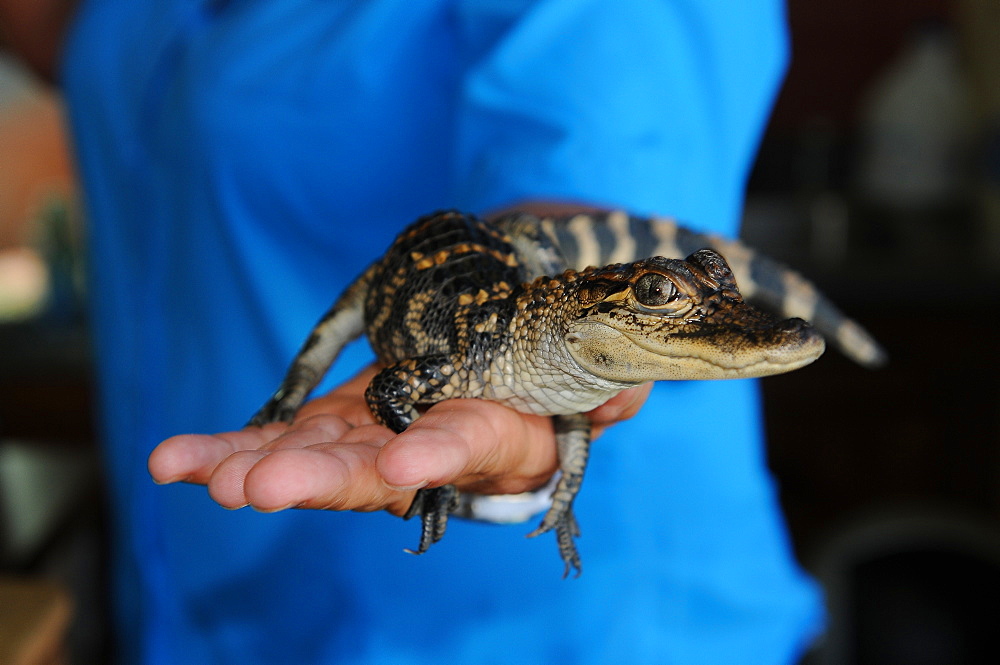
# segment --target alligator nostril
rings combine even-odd
[[[800,318],[791,318],[781,322],[779,328],[782,332],[793,333],[801,332],[803,330],[810,327],[810,326],[807,322]]]

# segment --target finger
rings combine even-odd
[[[321,413],[304,418],[298,418],[291,424],[287,426],[271,440],[264,443],[259,449],[263,451],[271,451],[288,448],[301,448],[324,442],[337,441],[354,427],[343,417],[326,413]]]
[[[546,482],[558,465],[550,418],[519,413],[496,403],[480,400],[448,400],[432,407],[405,431],[390,441],[380,450],[376,461],[378,470],[387,485],[395,489],[410,489],[452,483],[463,489],[496,493],[515,493],[538,487]]]
[[[256,450],[242,450],[231,454],[215,466],[208,480],[208,488],[211,497],[226,508],[237,508],[252,503],[252,498],[245,496],[245,478],[255,466],[276,451],[301,449],[338,440],[352,428],[339,417],[323,415],[301,420],[281,431],[268,426],[267,430],[271,435],[270,440],[264,440]],[[280,507],[262,504],[261,510],[275,510]],[[246,432],[264,434],[259,428],[247,428]]]
[[[155,482],[162,484],[184,481],[205,484],[218,464],[235,452],[259,447],[275,437],[276,433],[284,428],[283,423],[262,428],[250,428],[236,432],[228,432],[215,435],[178,435],[161,442],[151,453],[147,462],[148,469]]]
[[[293,507],[316,509],[369,511],[386,509],[401,516],[412,502],[413,493],[390,489],[382,480],[376,469],[375,460],[379,449],[392,435],[391,431],[378,426],[354,428],[349,434],[336,443],[326,442],[303,448],[284,448],[252,460],[234,460],[235,467],[244,473],[242,498],[255,509],[268,512]],[[249,461],[253,463],[243,471],[242,465]]]
[[[624,391],[604,404],[587,413],[593,425],[593,437],[595,438],[609,426],[635,416],[641,409],[648,397],[653,387],[652,382]]]
[[[268,456],[267,452],[252,450],[254,451],[241,451],[234,453],[228,457],[217,466],[206,483],[210,497],[224,508],[235,509],[241,508],[249,504],[244,489],[246,475],[255,464]]]

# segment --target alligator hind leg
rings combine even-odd
[[[575,570],[578,577],[582,571],[581,560],[574,540],[581,534],[572,507],[581,486],[588,458],[591,435],[590,421],[582,414],[553,417],[558,448],[561,476],[552,495],[552,504],[539,527],[527,536],[533,537],[555,529],[560,554],[565,564],[564,577],[568,576],[571,570]]]

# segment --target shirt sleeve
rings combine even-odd
[[[740,215],[745,180],[786,61],[787,44],[782,4],[771,0],[725,3],[706,0],[542,0],[498,21],[497,15],[469,9],[462,15],[467,33],[481,51],[461,82],[454,176],[456,202],[469,209],[494,209],[525,200],[557,200],[626,208],[637,214],[669,214],[706,228],[734,235]],[[503,28],[484,29],[483,21],[499,22]]]

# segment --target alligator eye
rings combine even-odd
[[[664,305],[675,299],[678,295],[678,290],[671,280],[658,273],[646,273],[635,283],[634,292],[636,299],[640,304],[650,307],[655,307]]]

